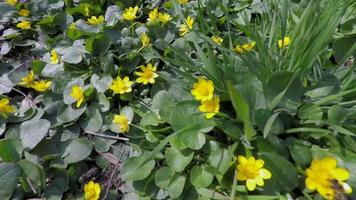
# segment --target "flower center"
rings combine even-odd
[[[153,72],[149,70],[145,70],[147,71],[144,71],[142,77],[146,79],[150,79],[153,78]]]

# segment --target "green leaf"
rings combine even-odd
[[[303,105],[298,111],[298,117],[301,119],[320,120],[323,118],[323,112],[319,105],[311,104],[305,104],[307,105]]]
[[[98,108],[94,106],[89,106],[85,113],[85,118],[80,123],[81,126],[85,131],[98,132],[101,128],[103,124],[103,120],[100,112]]]
[[[151,172],[155,165],[155,160],[151,159],[148,161],[145,160],[148,158],[149,154],[143,154],[143,155],[136,157],[132,157],[126,160],[125,165],[124,163],[123,169],[120,175],[122,179],[122,180],[126,181],[131,180],[135,181],[138,180],[142,180],[149,176]]]
[[[289,192],[295,189],[298,185],[298,178],[297,174],[296,169],[293,164],[283,157],[277,154],[273,153],[263,153],[262,152],[261,157],[265,162],[265,168],[270,171],[271,171],[272,175],[272,179],[274,179],[284,191]]]
[[[312,154],[310,148],[306,146],[299,144],[295,144],[297,145],[293,145],[290,152],[292,157],[295,161],[297,163],[302,167],[306,167],[311,163],[312,159]]]
[[[16,190],[16,187],[19,181],[19,178],[21,174],[21,168],[17,165],[19,164],[2,162],[1,164],[0,162],[0,199],[4,199],[5,200],[10,199],[10,198],[15,190]]]
[[[67,48],[66,48],[62,57],[61,56],[61,60],[67,63],[73,64],[77,64],[81,62],[83,58],[81,53],[77,48],[73,47],[69,47]]]
[[[268,120],[264,128],[263,133],[263,137],[266,138],[271,130],[272,126],[273,126],[274,122],[280,113],[281,112],[276,112],[278,113],[274,113]]]
[[[345,109],[339,105],[333,105],[328,111],[328,120],[330,123],[340,125],[346,118],[347,120],[347,115],[345,115]]]
[[[74,105],[67,105],[69,106],[63,105],[65,106],[60,107],[58,111],[58,116],[57,118],[59,122],[58,122],[59,124],[71,122],[75,120],[81,116],[85,111],[86,109],[86,105],[82,106],[78,108],[74,108]]]
[[[179,176],[173,176],[167,189],[169,196],[175,199],[176,198],[177,198],[181,195],[184,188],[185,183],[186,179],[186,177],[182,175],[177,175]]]
[[[100,78],[97,74],[93,74],[90,80],[92,84],[99,93],[103,93],[108,90],[111,85],[112,81],[112,77],[108,76],[104,76]]]
[[[107,27],[108,26],[114,26],[120,19],[121,21],[122,16],[120,8],[116,5],[113,5],[106,8],[105,19]]]
[[[33,60],[31,64],[31,67],[34,73],[37,74],[41,74],[42,71],[46,64],[47,63],[40,60]]]
[[[100,34],[86,40],[86,50],[92,53],[94,54],[92,55],[104,55],[108,50],[111,44],[110,39],[104,34]]]
[[[92,150],[92,145],[87,139],[83,138],[77,138],[79,139],[74,139],[71,141],[65,146],[64,147],[64,151],[62,155],[62,157],[67,164],[76,163],[85,159],[89,156]]]
[[[45,136],[47,134],[50,127],[50,123],[48,120],[42,119],[34,119],[32,120],[23,122],[20,126],[19,128],[20,136],[24,149],[33,149]]]
[[[105,152],[109,151],[110,147],[112,146],[110,145],[114,143],[117,141],[113,140],[107,139],[99,137],[94,137],[94,141],[93,139],[95,149],[99,152]]]
[[[160,169],[156,171],[155,176],[155,182],[157,186],[164,189],[168,188],[169,185],[172,177],[176,174],[170,167],[161,167]]]
[[[213,174],[208,171],[207,172],[206,166],[197,166],[197,165],[193,167],[190,172],[190,180],[193,185],[197,187],[203,187],[203,188],[207,187],[212,183],[214,176]]]
[[[44,197],[48,200],[58,200],[62,199],[63,194],[66,188],[66,182],[64,178],[60,177],[58,177],[51,181],[44,191]]]
[[[20,168],[21,166],[23,176],[30,179],[32,183],[33,183],[39,188],[44,188],[45,184],[45,174],[44,170],[29,160],[21,160],[19,163]]]
[[[194,155],[194,151],[190,150],[186,150],[180,151],[177,149],[173,147],[169,148],[167,148],[165,152],[165,158],[168,165],[171,169],[177,172],[181,172],[184,171],[185,167],[192,161]]]
[[[228,169],[231,163],[231,157],[229,154],[228,150],[224,148],[217,142],[213,141],[209,141],[207,144],[206,148],[204,148],[208,154],[209,155],[208,160],[209,165],[215,168],[214,174],[217,175],[224,175]]]
[[[15,138],[13,139],[4,139],[0,140],[0,157],[2,161],[7,162],[16,162],[20,160],[22,156],[23,149],[22,144],[20,140]]]
[[[171,113],[170,118],[172,125],[173,130],[178,130],[188,126],[194,121],[202,122],[200,126],[193,130],[193,129],[179,133],[174,139],[176,144],[181,144],[179,145],[175,145],[176,149],[178,146],[187,147],[196,150],[200,149],[205,143],[206,139],[204,133],[211,131],[215,125],[216,125],[214,121],[206,119],[202,114],[198,111],[197,106],[194,102],[189,101],[179,102]],[[174,145],[174,143],[172,140],[171,144]],[[183,148],[178,148],[181,149]]]
[[[243,121],[244,125],[244,132],[248,140],[249,140],[255,135],[255,131],[252,125],[250,117],[250,109],[248,104],[244,97],[238,93],[234,86],[231,82],[227,82],[227,85],[231,100],[234,108],[238,117]]]

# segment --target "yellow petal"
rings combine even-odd
[[[314,181],[311,180],[313,179],[307,178],[306,177],[305,183],[306,187],[310,190],[312,191],[316,189],[316,185]]]
[[[340,182],[340,183],[344,190],[346,194],[351,194],[352,193],[352,189],[348,184],[344,182]]]
[[[321,161],[325,168],[330,169],[334,169],[337,165],[337,160],[333,157],[325,157],[325,158],[321,160]]]
[[[247,179],[246,184],[248,190],[251,191],[255,190],[256,186],[256,181],[252,179]]]
[[[345,169],[341,168],[335,168],[337,169],[333,169],[331,172],[331,173],[333,177],[334,178],[340,181],[343,181],[348,179],[350,175],[349,176],[349,172]]]
[[[254,162],[256,161],[254,157],[250,156],[249,158],[248,156],[248,162],[252,163],[256,163]]]
[[[259,170],[259,175],[264,179],[270,179],[272,176],[271,172],[264,168],[260,169]]]
[[[256,160],[256,165],[258,168],[262,168],[264,164],[264,161],[260,159]]]
[[[238,159],[239,163],[243,164],[247,163],[247,158],[243,156],[239,155],[241,156],[238,156]]]
[[[4,98],[0,100],[0,104],[8,104],[9,103],[9,99],[5,98]]]
[[[243,181],[247,179],[244,173],[242,173],[238,172],[237,175],[237,180],[242,181]]]
[[[94,187],[96,194],[100,194],[100,185],[97,183],[96,182]]]
[[[255,179],[256,184],[259,186],[263,186],[264,184],[263,178],[261,176],[257,176]]]

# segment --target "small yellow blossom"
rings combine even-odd
[[[329,200],[333,200],[335,195],[334,188],[332,181],[336,181],[339,185],[343,187],[345,193],[352,193],[351,187],[345,182],[350,176],[349,172],[343,168],[337,167],[337,160],[333,157],[326,157],[320,160],[313,160],[310,167],[306,171],[307,179],[306,177],[305,184],[309,190],[314,191],[314,190],[318,191],[321,196]]]
[[[251,51],[254,47],[256,43],[254,42],[250,42],[252,43],[248,43],[240,46],[241,45],[235,45],[237,46],[233,49],[237,52],[240,53],[248,52]]]
[[[145,85],[149,83],[153,84],[154,82],[155,84],[155,77],[156,79],[159,75],[156,73],[155,72],[157,68],[158,67],[153,67],[151,63],[147,64],[147,67],[143,66],[144,65],[140,66],[140,70],[141,68],[142,72],[135,72],[136,75],[141,76],[135,80],[137,83],[141,83]]]
[[[10,100],[6,98],[2,98],[0,101],[0,114],[5,118],[7,118],[9,113],[13,113],[17,111],[16,110],[13,106],[9,105]]]
[[[181,24],[179,30],[180,33],[179,34],[180,36],[184,36],[185,35],[193,28],[194,20],[195,19],[192,19],[189,15],[186,19],[186,23],[185,24]]]
[[[51,54],[50,58],[51,60],[51,64],[58,64],[59,62],[59,57],[56,51],[54,50],[53,50],[49,53]]]
[[[177,1],[181,4],[185,4],[189,2],[189,0],[179,0]]]
[[[211,100],[202,101],[200,107],[199,105],[199,110],[204,113],[205,113],[206,118],[210,119],[211,118],[216,114],[219,112],[220,105],[219,104],[220,100],[218,96],[214,96]]]
[[[271,172],[264,168],[263,169],[264,164],[264,160],[258,159],[257,160],[253,157],[249,157],[247,158],[243,156],[238,156],[237,175],[237,177],[236,177],[238,181],[246,181],[246,186],[249,191],[251,191],[255,190],[257,184],[259,186],[264,186],[264,180],[262,179],[270,179],[272,175]]]
[[[39,80],[41,81],[34,81],[31,87],[36,91],[39,92],[43,92],[47,90],[50,86],[51,85],[51,81]]]
[[[16,25],[16,27],[22,29],[22,30],[26,30],[31,28],[31,25],[29,21],[25,20],[21,22]]]
[[[75,24],[74,22],[70,24],[69,29],[72,30],[76,29],[76,22]]]
[[[84,100],[84,89],[80,86],[76,85],[75,84],[72,88],[70,96],[76,100],[76,107],[80,107]]]
[[[160,22],[164,25],[169,22],[172,18],[171,15],[170,15],[167,13],[159,13],[158,15]]]
[[[93,25],[98,25],[104,22],[105,20],[103,16],[102,15],[97,18],[96,16],[91,16],[91,18],[87,19],[88,24]]]
[[[157,8],[153,9],[153,10],[149,12],[149,18],[147,19],[148,23],[155,23],[159,21],[159,15],[160,13],[158,12],[158,8]]]
[[[284,37],[283,40],[281,39],[278,40],[278,44],[279,48],[281,48],[285,47],[289,45],[291,41],[290,37]]]
[[[21,82],[20,80],[19,85],[23,87],[30,88],[32,86],[34,79],[34,74],[32,70],[27,74],[27,76],[21,78]]]
[[[6,3],[9,5],[13,6],[17,4],[18,0],[6,0]]]
[[[122,79],[122,78],[118,76],[115,80],[114,79],[110,88],[113,92],[115,94],[122,94],[131,92],[132,90],[131,85],[132,87],[133,82],[129,80],[129,78],[130,77],[126,76]]]
[[[84,12],[84,16],[89,16],[90,14],[90,10],[88,5],[86,4],[83,5]],[[99,18],[100,18],[100,17],[99,16]]]
[[[213,98],[214,86],[213,82],[211,80],[207,80],[202,77],[200,77],[197,83],[194,83],[193,88],[191,91],[191,94],[194,95],[195,99],[198,100],[205,101],[210,100]]]
[[[143,47],[147,47],[148,46],[150,42],[150,38],[149,37],[146,33],[142,33],[140,36],[140,39]]]
[[[132,20],[136,19],[136,15],[139,9],[138,6],[133,7],[135,8],[130,7],[125,9],[125,11],[124,11],[122,16],[124,20],[132,21]]]
[[[90,183],[85,184],[84,189],[84,199],[87,200],[98,200],[100,196],[101,190],[100,185],[98,183],[94,183],[93,181],[88,182]]]
[[[20,9],[20,11],[18,13],[19,15],[24,17],[28,17],[30,14],[29,10],[25,9]]]
[[[129,128],[129,121],[127,117],[125,115],[121,114],[119,115],[114,115],[113,123],[118,125],[121,133],[123,133],[128,132]]]
[[[220,44],[224,41],[223,40],[221,37],[217,36],[212,36],[211,38],[213,42],[217,44],[218,45],[222,45]]]

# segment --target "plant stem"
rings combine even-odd
[[[104,138],[111,139],[121,140],[125,141],[129,141],[129,138],[114,136],[113,136],[102,134],[97,133],[89,131],[85,131],[85,133],[93,135]]]

